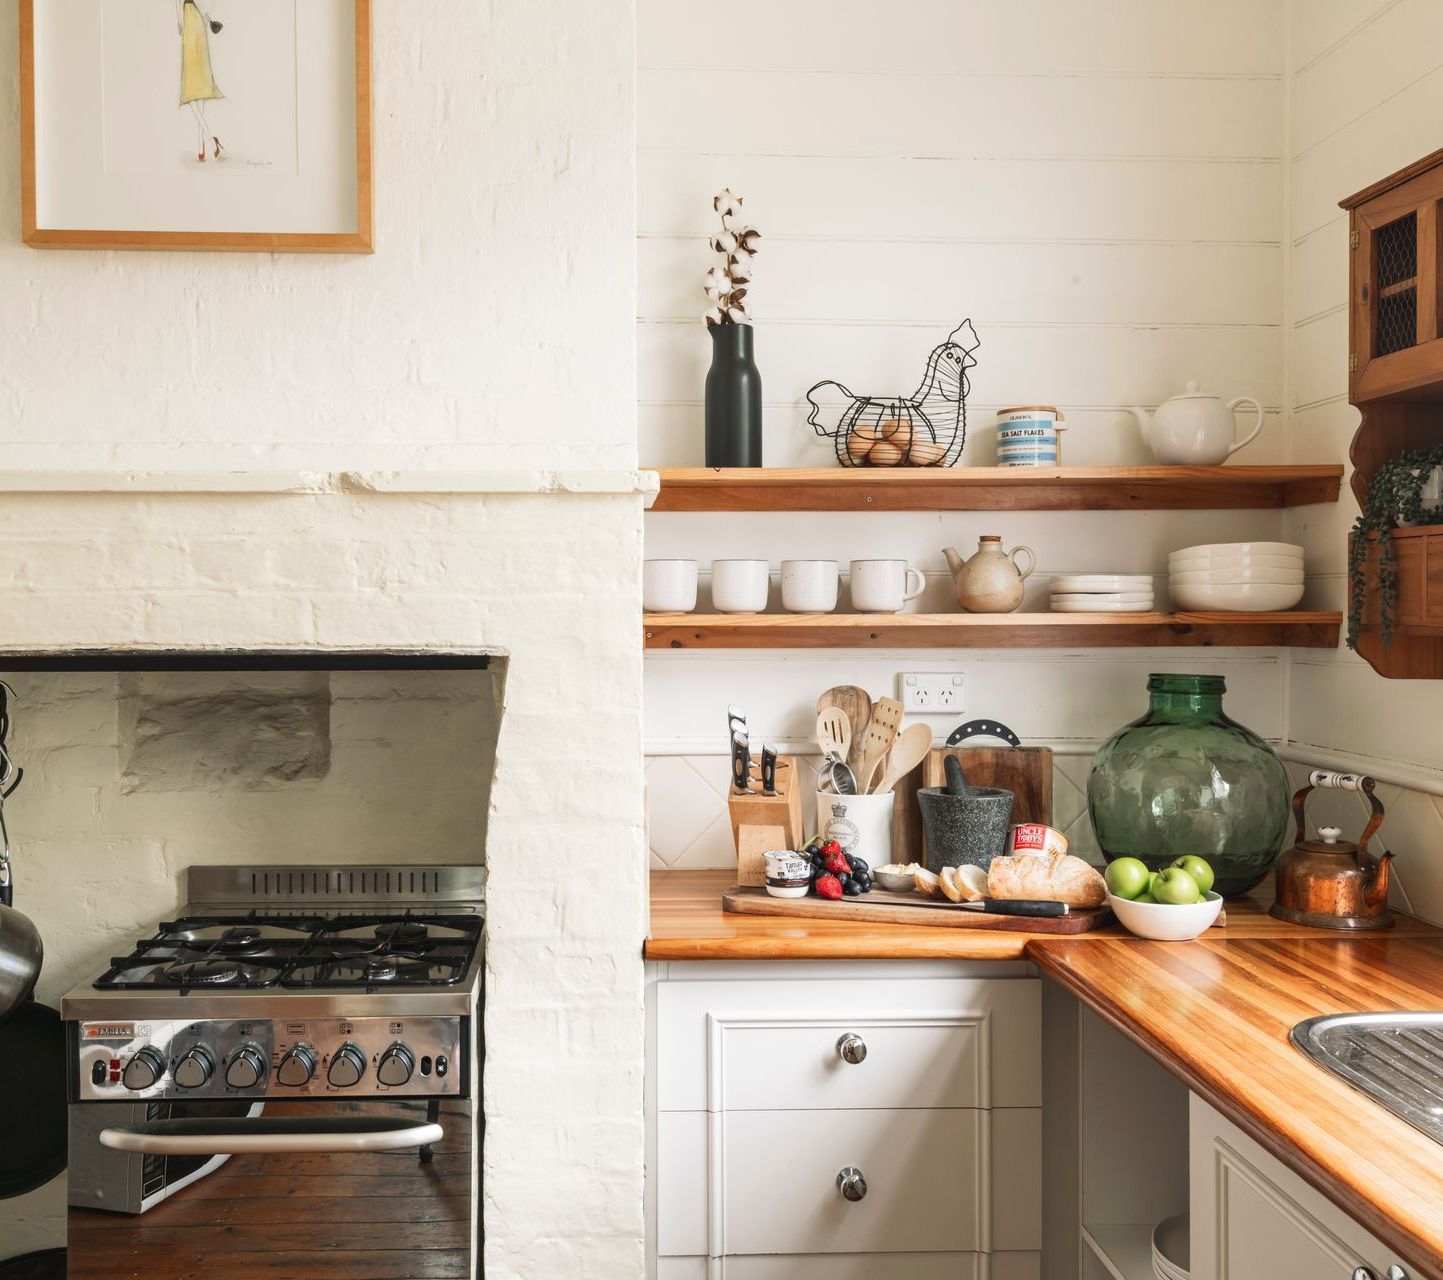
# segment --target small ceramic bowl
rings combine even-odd
[[[877,869],[872,872],[874,883],[882,889],[893,892],[912,892],[915,888],[915,877],[913,872],[888,872]]]
[[[1124,927],[1137,936],[1153,940],[1178,941],[1195,939],[1212,927],[1222,909],[1223,899],[1218,893],[1209,891],[1202,902],[1186,905],[1135,902],[1109,894],[1108,904]]]

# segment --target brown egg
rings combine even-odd
[[[847,441],[847,452],[849,457],[854,465],[861,465],[865,463],[871,450],[875,447],[875,439],[862,435],[859,430],[854,429],[849,435]]]
[[[905,457],[911,447],[914,437],[914,430],[910,422],[899,420],[893,420],[883,426],[890,428],[885,437],[889,442],[897,446]]]
[[[908,460],[911,465],[922,466],[938,465],[945,458],[946,450],[944,446],[929,440],[916,440],[911,445],[908,456]]]
[[[877,441],[886,438],[886,433],[883,429],[885,424],[877,423],[859,423],[852,428],[852,435],[856,436],[868,441]]]
[[[903,457],[903,452],[901,448],[890,441],[884,440],[873,445],[868,456],[868,462],[873,465],[882,466],[894,466],[900,463]]]

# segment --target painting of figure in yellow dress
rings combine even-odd
[[[204,163],[211,148],[216,161],[221,158],[224,148],[219,138],[213,131],[207,117],[209,103],[226,98],[216,81],[211,51],[211,36],[220,34],[224,23],[201,11],[196,0],[176,0],[178,29],[181,45],[180,104],[193,114],[197,129],[198,142],[197,161]]]

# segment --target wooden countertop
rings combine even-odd
[[[1157,943],[1136,938],[1115,927],[1068,937],[726,915],[719,898],[734,878],[729,872],[670,872],[653,874],[651,933],[643,954],[652,960],[830,958],[881,959],[1026,959],[1073,992],[1201,1096],[1398,1253],[1417,1279],[1443,1280],[1443,1148],[1302,1056],[1286,1038],[1292,1025],[1308,1017],[1339,1012],[1443,1008],[1443,931],[1408,918],[1387,934],[1348,936],[1288,925],[1266,916],[1264,897],[1229,904],[1227,925],[1193,944]]]

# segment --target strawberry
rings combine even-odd
[[[826,855],[831,855],[840,854],[842,850],[840,843],[835,840],[828,840],[822,847],[822,852]]]
[[[824,864],[826,871],[838,876],[851,875],[851,867],[846,858],[839,850],[828,854]]]
[[[843,895],[843,889],[840,881],[835,875],[828,874],[820,876],[816,881],[814,887],[818,896],[833,900],[840,899]]]

